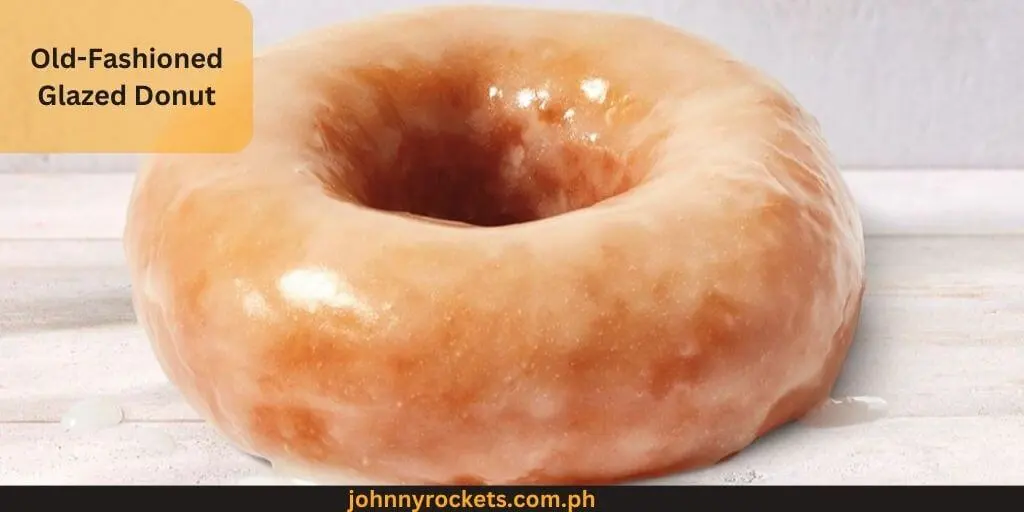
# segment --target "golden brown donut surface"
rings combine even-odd
[[[491,7],[445,7],[395,14],[324,30],[272,50],[256,59],[254,140],[239,154],[158,156],[145,165],[137,179],[124,234],[136,309],[165,372],[202,415],[242,449],[326,478],[353,475],[377,481],[415,483],[586,483],[611,481],[710,464],[744,448],[758,436],[805,413],[828,395],[854,335],[864,284],[864,249],[860,219],[814,122],[776,83],[709,44],[653,21],[620,15]]]

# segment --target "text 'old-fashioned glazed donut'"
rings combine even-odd
[[[156,156],[139,172],[124,233],[136,310],[165,372],[198,411],[241,449],[329,482],[352,476],[375,482],[459,484],[611,482],[711,464],[737,452],[771,429],[798,418],[828,397],[854,335],[864,286],[865,257],[861,220],[813,120],[779,85],[714,46],[655,21],[615,14],[490,7],[436,7],[337,26],[282,45],[256,58],[253,140],[238,154]]]

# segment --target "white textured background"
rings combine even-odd
[[[476,2],[621,11],[649,15],[708,37],[780,79],[819,119],[842,167],[861,169],[981,169],[1024,168],[1024,0],[508,0],[501,2]],[[414,0],[244,0],[254,15],[257,47],[276,42],[313,27],[393,9],[435,3],[460,3]],[[0,155],[0,172],[116,172],[133,170],[133,157],[102,155]]]

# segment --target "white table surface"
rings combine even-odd
[[[707,469],[667,477],[655,483],[714,484],[1024,484],[1024,236],[897,236],[869,236],[869,287],[859,333],[834,396],[873,396],[887,401],[885,417],[837,428],[818,428],[797,424],[775,432],[732,459]],[[21,214],[0,217],[0,300],[0,484],[233,484],[271,470],[236,451],[196,416],[162,374],[131,311],[128,278],[119,240],[100,237],[83,223],[75,227],[69,217],[55,220]],[[115,426],[85,433],[69,431],[60,419],[78,401],[102,398],[123,408],[124,420]],[[0,176],[0,214],[16,200],[30,202],[30,185]],[[78,230],[82,237],[47,236]],[[94,195],[79,201],[106,203]]]

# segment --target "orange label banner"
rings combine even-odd
[[[93,152],[128,153],[211,153],[240,151],[250,142],[252,132],[253,70],[253,22],[247,7],[232,0],[0,0],[0,152],[36,153]]]

